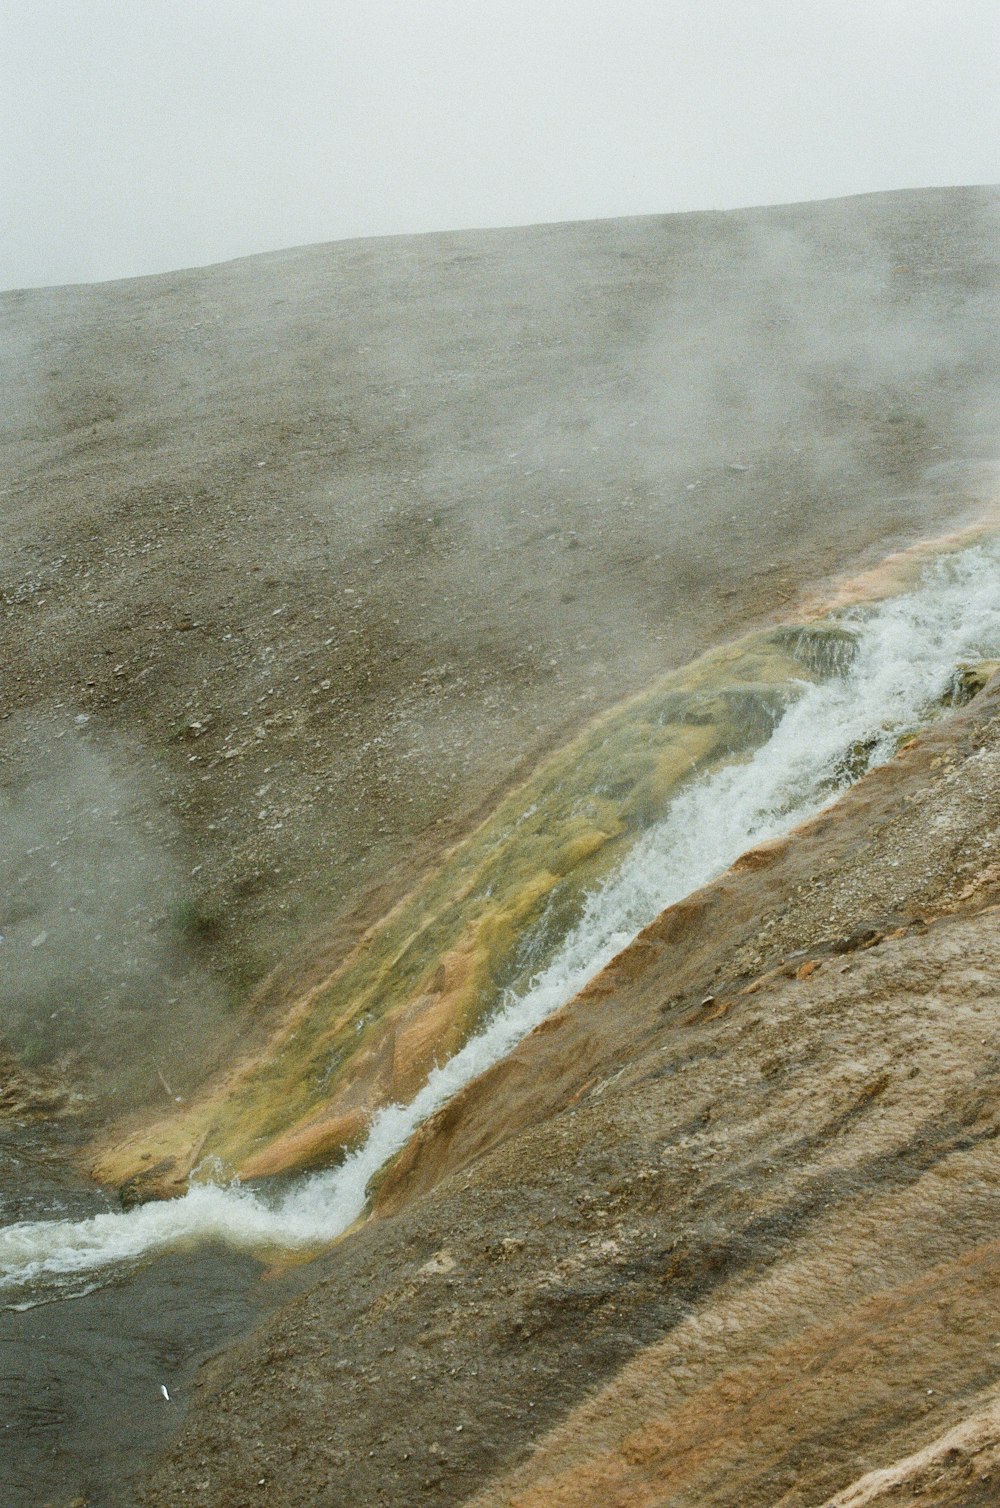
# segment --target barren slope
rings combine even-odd
[[[2,1026],[36,1065],[76,1053],[72,1072],[104,1096],[129,1082],[146,1094],[185,1087],[228,1031],[226,1009],[279,962],[272,1003],[304,957],[321,976],[361,924],[398,896],[442,846],[590,713],[787,602],[802,582],[979,509],[992,488],[998,282],[995,192],[957,190],[878,196],[798,207],[336,244],[132,282],[2,295],[4,543],[0,564],[0,777],[4,804]]]
[[[590,718],[710,646],[770,622],[828,575],[982,514],[996,495],[998,192],[974,189],[874,196],[819,205],[313,247],[139,282],[1,295],[3,546],[0,561],[0,1030],[28,1067],[8,1087],[9,1113],[91,1103],[95,1119],[127,1098],[164,1105],[267,1039],[287,1005],[336,972],[365,927],[417,886],[446,849]],[[814,1503],[855,1483],[859,1503],[949,1474],[956,1504],[993,1490],[995,1103],[1000,759],[994,690],[798,836],[665,916],[579,1000],[427,1125],[382,1181],[376,1218],[321,1260],[315,1288],[206,1374],[203,1403],[146,1494],[158,1504],[500,1502]],[[898,1484],[863,1478],[895,1462]]]

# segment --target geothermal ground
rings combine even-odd
[[[338,244],[134,282],[2,295],[5,483],[0,635],[4,820],[1,1027],[33,1065],[71,1056],[75,1075],[106,1103],[183,1092],[219,1051],[252,989],[277,968],[263,1004],[280,999],[285,977],[327,945],[336,954],[520,776],[592,714],[705,648],[794,605],[804,584],[982,510],[994,493],[998,199],[987,190],[878,196],[782,209]],[[144,1053],[121,1051],[138,1033]]]
[[[920,738],[791,838],[750,853],[719,881],[668,912],[571,1004],[425,1126],[380,1188],[374,1218],[323,1261],[317,1286],[205,1373],[192,1421],[141,1501],[245,1504],[260,1490],[280,1503],[542,1505],[817,1505],[856,1483],[840,1502],[992,1504],[1000,1491],[1000,1350],[993,1321],[1000,1267],[997,1239],[997,1086],[1000,1057],[1000,678],[959,714]],[[890,1468],[887,1481],[857,1482],[875,1468]]]
[[[0,1027],[6,1077],[0,1107],[14,1136],[29,1118],[56,1160],[146,1127],[270,1042],[286,1018],[505,798],[600,715],[711,648],[796,615],[837,576],[989,513],[996,503],[998,193],[971,189],[875,196],[829,204],[316,247],[137,282],[2,295],[4,548],[0,564]],[[372,1218],[295,1276],[307,1292],[205,1369],[182,1430],[141,1491],[145,1504],[796,1504],[997,1500],[999,1350],[994,1346],[998,996],[1000,693],[994,683],[786,842],[757,853],[651,927],[580,996],[426,1124],[379,1182]],[[68,1459],[52,1502],[113,1500],[115,1462],[88,1484]]]

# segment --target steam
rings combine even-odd
[[[0,1031],[28,1066],[55,1066],[102,1101],[140,1093],[157,1098],[183,1090],[195,1076],[226,1017],[224,993],[200,960],[197,919],[187,898],[193,883],[182,862],[183,849],[171,822],[120,745],[93,737],[85,713],[64,721],[58,715],[35,719],[21,734],[32,757],[0,793]]]

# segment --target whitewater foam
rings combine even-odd
[[[453,1057],[435,1070],[410,1104],[387,1106],[374,1117],[365,1142],[337,1168],[303,1177],[279,1196],[233,1184],[196,1183],[179,1199],[73,1220],[29,1221],[0,1230],[0,1287],[24,1303],[74,1292],[104,1269],[118,1270],[160,1251],[212,1240],[249,1250],[312,1248],[334,1240],[363,1213],[370,1179],[405,1143],[423,1121],[575,994],[664,909],[722,872],[744,851],[811,816],[859,774],[857,750],[868,769],[890,757],[900,733],[926,720],[946,692],[959,662],[1000,656],[1000,545],[993,542],[936,561],[913,592],[868,609],[854,608],[836,620],[856,638],[856,651],[846,671],[817,683],[804,682],[766,744],[745,762],[729,765],[690,783],[675,797],[666,818],[641,837],[615,874],[588,898],[581,916],[552,960],[522,993],[507,995],[490,1021]]]

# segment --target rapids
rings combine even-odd
[[[751,755],[695,778],[677,790],[665,817],[641,836],[614,872],[587,896],[580,914],[552,956],[525,987],[508,991],[492,1015],[449,1060],[434,1068],[409,1103],[388,1105],[374,1116],[363,1142],[335,1167],[295,1179],[280,1191],[228,1182],[198,1181],[177,1199],[70,1219],[32,1219],[0,1229],[0,1293],[11,1308],[81,1293],[158,1253],[212,1241],[240,1251],[308,1250],[333,1241],[363,1214],[371,1178],[403,1147],[414,1130],[465,1085],[505,1055],[525,1035],[570,999],[662,911],[725,870],[742,852],[808,818],[867,769],[891,757],[901,737],[932,716],[946,700],[960,663],[1000,657],[1000,544],[993,542],[936,560],[912,591],[874,606],[852,608],[835,619],[856,646],[839,673],[799,684],[768,739]]]

